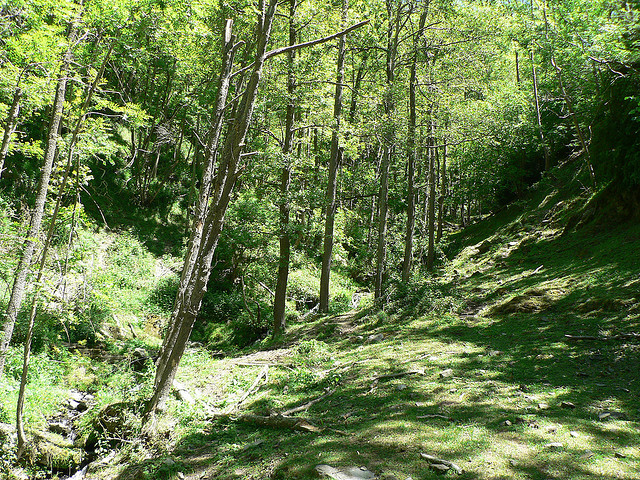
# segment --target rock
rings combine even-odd
[[[487,252],[491,249],[491,242],[488,240],[484,240],[484,241],[476,245],[475,248],[477,250],[478,254],[483,254]]]
[[[454,373],[453,369],[447,369],[440,372],[439,377],[442,378],[447,378],[452,377]]]
[[[538,409],[543,410],[545,410],[549,408],[549,405],[545,403],[542,402],[538,404]]]
[[[325,476],[337,480],[371,480],[376,478],[375,474],[374,474],[365,467],[359,467],[353,466],[336,468],[328,465],[319,465],[315,467],[321,477]]]
[[[408,388],[409,387],[405,384],[400,384],[396,386],[396,388],[398,391],[402,391]]]
[[[173,385],[177,398],[182,401],[191,405],[195,404],[195,400],[192,395],[191,395],[183,384],[174,380]]]
[[[508,426],[512,426],[512,422],[509,420],[505,420],[503,423],[503,425]]]
[[[571,409],[575,409],[577,407],[571,402],[565,401],[560,404],[561,408]]]
[[[571,437],[576,438],[579,436],[578,432],[574,431],[570,431],[569,433]]]
[[[626,455],[619,452],[615,452],[614,455],[617,458],[626,458]]]
[[[144,371],[147,367],[152,361],[151,357],[145,349],[139,347],[134,349],[131,355],[131,365],[133,370],[137,372]]]
[[[132,419],[132,414],[133,404],[126,402],[120,402],[108,405],[102,409],[93,422],[93,429],[87,438],[85,448],[89,451],[93,450],[101,437],[108,437],[111,444],[121,443],[119,439],[125,440],[133,432]]]
[[[68,409],[80,412],[84,412],[89,408],[89,404],[93,401],[94,397],[93,395],[78,391],[73,390],[70,394],[68,401]]]
[[[381,333],[377,334],[375,334],[369,335],[367,339],[367,343],[377,343],[381,342],[384,338],[384,335]]]
[[[82,460],[83,451],[79,448],[75,448],[73,443],[56,434],[45,432],[38,432],[34,434],[33,442],[30,446],[30,451],[25,453],[31,461],[39,465],[56,470],[63,470],[74,469],[78,467]]]
[[[563,448],[563,444],[559,442],[552,442],[544,445],[544,448],[549,449],[555,450]]]
[[[604,420],[615,419],[620,419],[624,418],[625,414],[621,412],[609,411],[604,411],[598,414],[598,419],[602,421]]]

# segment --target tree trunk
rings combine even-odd
[[[440,174],[441,184],[441,189],[440,193],[438,197],[438,224],[436,238],[436,242],[439,242],[441,240],[443,232],[444,212],[444,202],[447,192],[446,159],[447,161],[447,145],[445,140],[442,151],[443,153],[442,158],[442,162]]]
[[[341,35],[339,42],[338,50],[337,67],[336,87],[334,101],[334,120],[328,176],[328,182],[325,200],[325,224],[323,244],[323,252],[320,283],[319,308],[320,312],[325,313],[329,311],[329,299],[330,275],[334,238],[334,226],[336,207],[337,175],[341,157],[341,151],[339,140],[341,122],[344,73],[345,49],[346,37]],[[342,23],[344,28],[346,23],[348,10],[348,0],[342,0]]]
[[[381,299],[384,292],[384,273],[386,261],[386,236],[388,213],[388,180],[390,164],[390,147],[385,145],[382,158],[380,170],[379,212],[378,229],[378,236],[376,262],[375,286],[374,299]]]
[[[288,53],[288,77],[287,86],[288,102],[287,107],[284,144],[282,148],[284,163],[281,170],[280,199],[279,212],[280,218],[279,253],[279,262],[273,309],[273,336],[279,335],[285,329],[286,294],[289,270],[291,243],[289,231],[290,214],[289,193],[291,174],[291,165],[289,157],[292,148],[294,129],[295,105],[294,96],[296,85],[294,69],[295,50]],[[290,0],[289,23],[289,45],[295,45],[297,31],[294,19],[296,5],[295,0]]]
[[[532,74],[533,90],[536,110],[538,131],[543,149],[545,164],[545,171],[547,171],[551,168],[550,153],[546,141],[543,129],[541,115],[538,87],[537,74],[535,66],[534,52],[532,47],[530,58],[531,56]]]
[[[244,139],[239,124],[249,122],[255,96],[246,99],[252,93],[248,86],[244,94],[243,103],[251,102],[251,108],[242,111],[248,118],[237,117],[229,132],[216,178],[216,154],[222,130],[233,65],[235,38],[232,34],[232,20],[227,20],[224,36],[223,58],[214,116],[206,150],[206,161],[196,211],[196,216],[172,313],[169,329],[164,340],[160,356],[157,360],[153,394],[146,406],[144,422],[146,431],[150,433],[155,430],[156,413],[163,408],[202,301],[210,274],[213,255],[220,235],[222,224],[235,178],[235,164],[240,153],[240,145]],[[257,52],[253,75],[257,88],[274,10],[273,1],[267,15],[271,14],[265,31],[262,27],[265,20],[259,21],[258,36],[260,43]],[[267,38],[261,38],[264,33]]]
[[[6,120],[2,144],[0,148],[0,179],[4,170],[4,164],[10,144],[11,136],[13,134],[16,120],[19,114],[20,102],[23,94],[22,89],[18,86],[16,86],[12,103],[9,113]]]
[[[436,158],[438,151],[436,144],[435,133],[435,123],[431,112],[430,136],[429,140],[430,144],[429,152],[429,177],[428,186],[429,190],[428,209],[428,240],[427,263],[427,268],[429,271],[433,270],[435,255],[434,228],[435,226],[435,204],[436,182],[435,178]]]
[[[416,203],[416,196],[414,183],[415,179],[416,143],[416,99],[417,77],[417,56],[419,45],[419,41],[422,36],[428,13],[428,7],[429,2],[421,15],[417,32],[414,37],[413,49],[414,51],[410,71],[409,96],[409,117],[407,147],[408,152],[407,159],[407,219],[406,224],[404,257],[402,271],[402,282],[407,283],[410,279],[413,251],[413,240],[415,225]]]
[[[346,33],[357,26],[329,37],[267,52],[273,19],[276,11],[278,0],[269,0],[268,7],[262,0],[256,36],[256,51],[251,75],[237,107],[233,109],[232,118],[221,152],[220,161],[216,170],[216,152],[222,128],[233,63],[233,55],[237,47],[231,34],[232,21],[228,19],[225,32],[222,67],[212,130],[207,151],[207,160],[199,196],[195,225],[189,244],[168,330],[157,362],[153,393],[145,408],[143,423],[145,434],[154,434],[157,414],[163,408],[205,294],[215,251],[222,231],[226,211],[239,175],[244,166],[240,163],[247,133],[250,125],[265,61],[270,57],[303,47],[324,42]]]
[[[33,257],[43,218],[49,184],[57,149],[58,135],[63,112],[69,68],[72,58],[72,48],[76,40],[76,26],[72,25],[69,35],[69,45],[64,55],[52,108],[52,112],[44,155],[44,162],[35,201],[29,230],[24,242],[22,255],[14,277],[14,282],[10,298],[2,325],[3,336],[0,340],[0,377],[3,374],[7,351],[13,332],[18,313],[20,309],[26,288],[26,279]]]

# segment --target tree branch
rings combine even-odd
[[[346,29],[332,35],[318,39],[294,45],[279,48],[266,53],[265,55],[265,59],[295,50],[324,43],[333,39],[343,36],[360,27],[369,23],[369,20],[365,20]]]

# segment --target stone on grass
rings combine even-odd
[[[572,402],[564,401],[563,401],[560,406],[563,408],[570,409],[574,409],[577,407]]]
[[[563,444],[559,442],[552,442],[544,445],[544,448],[555,450],[563,448]]]
[[[384,335],[381,333],[377,334],[375,334],[369,335],[367,339],[367,343],[377,343],[381,342],[384,338]]]
[[[349,467],[338,467],[338,468],[322,464],[315,467],[318,474],[322,477],[328,477],[337,480],[372,480],[376,478],[375,474],[374,474],[365,467],[347,466]]]
[[[439,373],[440,378],[447,378],[452,377],[454,373],[453,369],[446,369]]]

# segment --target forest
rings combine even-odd
[[[0,477],[10,480],[295,479],[508,479],[640,479],[640,0],[1,0],[0,11]]]

